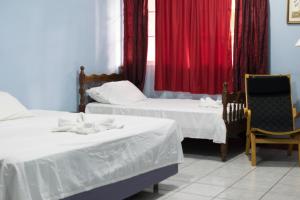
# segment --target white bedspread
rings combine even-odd
[[[179,125],[185,138],[192,138],[207,139],[212,140],[216,143],[226,143],[226,127],[224,121],[222,117],[222,113],[223,109],[221,105],[218,107],[213,107],[201,106],[199,100],[181,99],[150,99],[142,101],[136,103],[132,105],[117,105],[94,103],[89,103],[86,108],[86,113],[92,113],[115,114],[126,115],[147,116],[161,118],[166,118],[175,120]]]
[[[183,157],[181,143],[182,137],[180,132],[173,120],[160,120],[149,118],[117,116],[113,116],[115,120],[123,124],[125,128],[105,131],[98,134],[86,135],[80,135],[73,133],[54,133],[50,131],[57,126],[57,120],[61,117],[69,117],[76,114],[58,112],[42,111],[34,111],[36,117],[9,121],[4,122],[0,122],[0,200],[50,200],[59,199],[98,187],[122,180],[168,165],[183,162]],[[96,115],[90,115],[98,119],[108,116]]]

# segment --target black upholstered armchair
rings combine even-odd
[[[247,131],[246,150],[246,154],[249,154],[250,143],[251,145],[251,162],[254,167],[256,164],[256,144],[260,143],[269,144],[288,144],[290,154],[292,151],[294,143],[298,145],[299,163],[300,166],[300,129],[295,129],[295,118],[297,115],[296,110],[292,105],[291,94],[290,75],[247,75],[245,76],[246,106],[245,113],[247,120]]]

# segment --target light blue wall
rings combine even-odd
[[[77,77],[80,64],[88,66],[87,72],[91,72],[98,73],[115,71],[121,62],[121,0],[0,0],[0,90],[7,91],[15,96],[24,104],[30,108],[75,111],[77,104]]]
[[[287,74],[287,73],[292,75],[292,80],[293,96],[294,102],[297,102],[298,109],[300,109],[300,48],[295,46],[295,44],[300,37],[300,25],[288,25],[286,20],[287,10],[287,0],[270,0],[270,10],[271,18],[270,23],[271,59],[271,73],[274,74]]]
[[[121,0],[4,0],[0,0],[0,90],[8,91],[14,95],[30,108],[76,111],[77,101],[77,76],[79,65],[88,65],[88,72],[113,72],[121,62]],[[271,72],[275,74],[280,73],[292,73],[294,97],[300,109],[300,49],[293,46],[300,37],[300,25],[286,25],[286,0],[270,0],[271,22],[270,40],[271,44]]]

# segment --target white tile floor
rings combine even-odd
[[[255,167],[250,166],[249,158],[243,153],[225,162],[221,162],[218,157],[204,156],[186,154],[184,163],[180,165],[178,174],[160,183],[158,194],[153,193],[151,189],[146,189],[142,192],[128,199],[131,200],[220,200],[283,200],[300,200],[300,168],[298,165],[297,152],[294,152],[292,157],[288,157],[286,151],[282,150],[261,149],[258,153],[258,165]]]

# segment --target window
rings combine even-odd
[[[148,19],[148,51],[147,60],[148,64],[153,64],[155,60],[155,0],[148,0],[148,14],[149,12]]]

